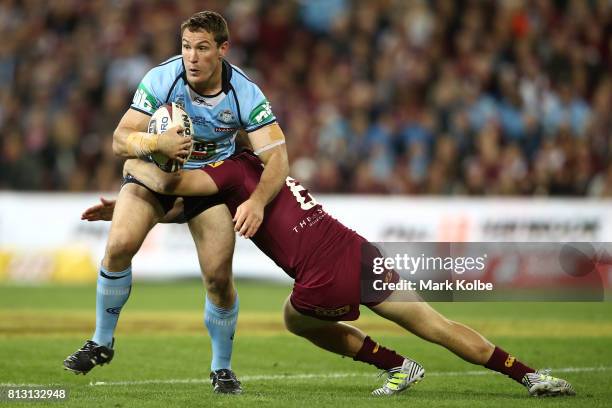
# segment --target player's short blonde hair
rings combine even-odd
[[[195,13],[181,24],[181,36],[186,28],[193,32],[203,30],[212,34],[217,45],[218,46],[229,40],[229,29],[226,21],[219,13],[212,11],[200,11],[202,12]]]

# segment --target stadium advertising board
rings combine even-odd
[[[605,201],[525,199],[447,199],[392,197],[356,197],[320,196],[318,199],[330,213],[338,215],[341,222],[375,242],[612,242],[612,207]],[[94,194],[33,194],[1,193],[0,201],[0,279],[15,281],[45,281],[78,282],[95,280],[98,260],[103,257],[105,241],[110,224],[103,222],[86,222],[79,219],[79,214],[99,197]],[[199,276],[197,257],[187,227],[179,224],[165,224],[154,227],[132,263],[138,279],[151,279],[193,277]],[[248,240],[237,239],[234,260],[234,270],[237,277],[276,279],[288,279],[276,265],[262,254]],[[513,274],[516,285],[525,285],[526,275],[519,265]],[[606,269],[603,273],[605,285],[609,287],[612,276]]]

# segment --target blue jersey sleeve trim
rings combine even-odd
[[[252,83],[255,83],[243,73],[237,69],[234,68],[233,70],[248,81]]]
[[[178,55],[180,56],[172,57],[168,60],[156,66],[158,67],[163,66],[167,64],[171,63],[179,59],[180,58],[182,58],[182,56]]]
[[[152,116],[152,114],[144,110],[142,110],[136,107],[132,106],[130,106],[130,109],[140,112],[147,115],[148,116]]]
[[[277,122],[276,118],[273,118],[272,120],[263,124],[258,125],[255,127],[249,129],[245,129],[245,131],[249,133],[260,129],[264,127],[274,123]]]

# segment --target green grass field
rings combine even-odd
[[[385,399],[370,397],[369,392],[383,382],[375,368],[324,352],[285,331],[282,324],[281,307],[290,290],[287,286],[256,282],[238,282],[241,309],[232,365],[242,381],[245,392],[240,396],[214,396],[208,381],[210,355],[209,342],[202,322],[203,290],[198,280],[169,283],[135,283],[131,297],[123,311],[117,332],[116,355],[111,365],[96,368],[86,376],[77,376],[62,370],[62,360],[92,335],[95,319],[95,287],[42,286],[38,287],[0,286],[0,387],[10,384],[33,384],[62,386],[69,389],[70,395],[66,402],[38,403],[34,406],[106,407],[277,406],[349,406],[354,407],[387,406],[435,407],[610,406],[612,399],[612,303],[470,303],[436,304],[436,308],[449,317],[471,325],[497,344],[534,367],[548,367],[573,383],[579,395],[573,398],[537,399],[528,397],[525,389],[503,376],[464,362],[440,347],[429,344],[366,311],[356,324],[377,340],[421,362],[427,370],[426,379],[401,395]],[[32,406],[32,402],[0,402],[9,406]]]

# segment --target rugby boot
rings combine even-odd
[[[110,348],[98,344],[90,339],[79,349],[74,353],[66,358],[63,363],[65,369],[73,372],[76,374],[87,374],[91,369],[97,365],[102,365],[110,363],[113,358],[114,354],[112,347],[114,344],[114,338]]]
[[[557,378],[550,375],[550,370],[539,370],[534,373],[528,373],[523,377],[522,381],[531,396],[543,397],[554,396],[572,396],[576,394],[572,385],[564,379]]]
[[[240,381],[238,381],[234,373],[231,369],[220,369],[210,373],[210,378],[214,393],[229,394],[242,394],[242,389]]]
[[[387,396],[396,394],[406,390],[412,385],[424,378],[425,374],[424,368],[418,363],[410,359],[406,358],[401,367],[397,367],[393,369],[386,371],[387,377],[385,384],[381,387],[372,391],[372,395],[377,396]]]

